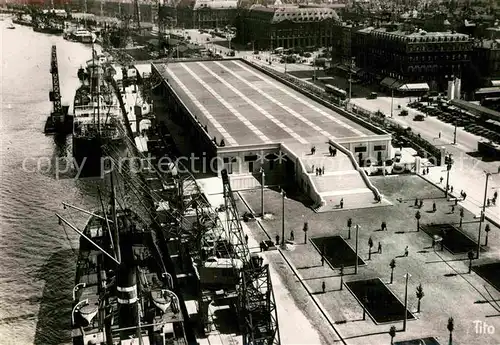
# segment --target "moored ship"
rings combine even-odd
[[[155,231],[133,211],[127,208],[116,210],[114,196],[110,208],[96,212],[85,212],[91,215],[82,233],[59,214],[58,219],[80,233],[80,245],[73,298],[73,308],[71,317],[73,345],[95,344],[100,345],[120,344],[125,345],[137,344],[160,345],[187,345],[184,327],[184,319],[179,300],[173,289],[173,282],[163,263],[162,254],[157,243]],[[66,206],[80,210],[79,208],[66,204]]]
[[[77,168],[83,177],[101,176],[105,161],[104,157],[120,147],[123,141],[124,132],[120,119],[120,109],[112,92],[104,81],[104,75],[109,67],[104,56],[96,56],[95,51],[93,59],[87,62],[87,71],[80,69],[78,74],[82,84],[76,91],[74,100],[73,129],[73,157]]]
[[[89,44],[94,43],[96,40],[96,35],[89,31],[85,29],[76,29],[78,30],[71,31],[64,34],[64,38],[72,41]]]

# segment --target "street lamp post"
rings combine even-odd
[[[403,331],[406,331],[407,317],[407,312],[408,294],[408,285],[409,277],[412,276],[408,273],[406,273],[405,276],[406,280],[405,281],[405,289],[404,308],[404,314],[403,327]]]
[[[357,274],[358,270],[358,237],[359,225],[356,225],[355,240],[355,250],[356,254],[355,261],[355,274]]]
[[[480,245],[482,223],[484,222],[485,216],[485,212],[487,197],[488,181],[490,176],[492,175],[496,175],[500,174],[500,166],[499,166],[496,173],[484,172],[486,173],[486,177],[484,195],[483,203],[480,218],[478,230],[478,234],[477,255],[477,259],[479,259],[480,253],[481,243]]]
[[[457,135],[457,122],[455,119],[454,126],[454,131],[453,144],[456,145]]]
[[[282,196],[282,239],[281,243],[283,247],[285,243],[285,200],[286,194],[284,190],[282,188],[281,192]]]
[[[260,173],[261,171],[261,216],[264,217],[264,191],[265,175],[264,170],[261,166]]]
[[[353,56],[351,59],[351,62],[349,70],[349,99],[348,103],[350,103],[352,95],[352,71],[355,66],[355,59]]]
[[[445,162],[447,171],[447,175],[445,192],[445,196],[446,198],[448,197],[449,183],[449,176],[451,168],[453,163],[452,158],[452,154],[447,155],[447,159],[445,155]]]
[[[391,89],[391,110],[390,115],[391,119],[393,117],[394,105],[394,89]]]

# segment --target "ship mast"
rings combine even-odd
[[[121,262],[121,254],[119,238],[119,230],[117,221],[116,208],[115,188],[113,178],[113,172],[110,173],[111,193],[111,204],[113,221],[114,229],[114,233],[115,237],[114,240],[116,251],[117,261]]]

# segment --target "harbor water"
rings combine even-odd
[[[78,244],[78,235],[70,230],[59,225],[55,213],[60,211],[72,222],[81,228],[87,219],[87,215],[77,212],[63,211],[62,201],[89,209],[97,205],[97,187],[101,182],[75,179],[65,176],[57,179],[53,164],[60,158],[71,157],[71,136],[62,141],[43,134],[43,129],[46,119],[52,108],[49,98],[52,82],[50,72],[51,46],[56,43],[59,66],[59,72],[63,104],[71,104],[75,90],[78,86],[77,69],[91,58],[91,46],[66,41],[61,37],[33,32],[32,28],[16,25],[16,30],[7,30],[10,20],[0,21],[2,71],[1,76],[0,151],[0,345],[29,344],[45,345],[70,343],[71,298],[76,264],[75,255]]]

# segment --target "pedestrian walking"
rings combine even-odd
[[[423,206],[423,199],[420,199],[419,206],[419,208],[422,208]]]
[[[442,183],[444,179],[441,175],[440,179],[440,183]]]
[[[463,199],[465,202],[465,200],[467,196],[466,192],[464,192],[463,195]]]
[[[409,249],[407,245],[405,248],[404,256],[407,257],[408,257],[409,251]]]
[[[378,253],[381,254],[382,254],[382,247],[381,242],[378,242]]]
[[[415,198],[415,201],[414,206],[417,207],[419,206],[419,202],[418,198]]]
[[[451,208],[451,213],[454,213],[455,207],[455,205],[452,205]]]
[[[333,149],[330,145],[329,147],[329,152],[330,156],[333,156]]]
[[[344,203],[343,197],[342,199],[341,197],[340,204],[340,208],[343,209]]]
[[[280,236],[278,235],[277,234],[275,238],[276,240],[276,245],[279,245],[280,240]]]
[[[319,174],[319,168],[317,168],[315,169],[316,175],[317,177]]]
[[[436,212],[437,206],[436,208],[436,204],[434,201],[432,207],[433,212]]]
[[[324,256],[322,254],[321,259],[321,265],[324,266],[325,260]]]
[[[427,167],[426,171],[428,176],[430,169],[429,171],[429,167]]]
[[[314,145],[311,149],[311,155],[314,155],[316,151],[316,149]]]
[[[381,229],[382,231],[386,231],[387,230],[387,226],[385,221],[384,220],[381,224]]]
[[[294,240],[294,232],[292,229],[290,232],[290,238],[293,242]]]
[[[458,205],[458,198],[455,198],[455,206]]]
[[[325,168],[323,164],[322,169],[322,174],[323,176],[325,172]]]
[[[325,293],[326,287],[326,285],[324,281],[322,283],[322,292]]]
[[[441,130],[438,134],[438,138],[441,138]]]
[[[249,235],[245,234],[245,243],[248,244],[248,236]]]
[[[450,188],[450,193],[454,193],[453,192],[454,189],[452,185]]]

